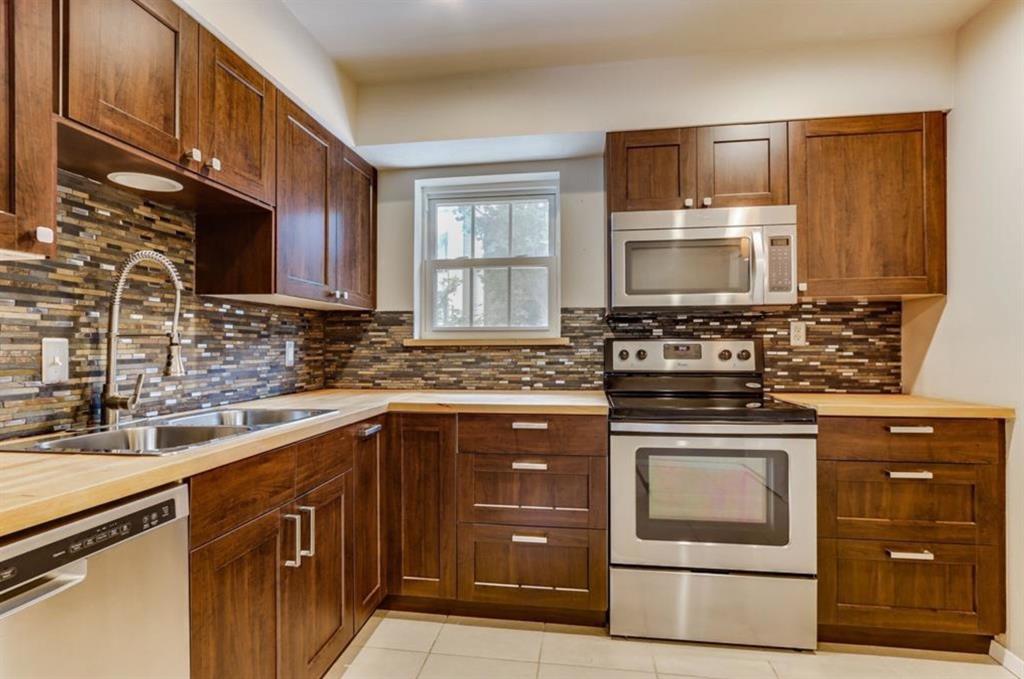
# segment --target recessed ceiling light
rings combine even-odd
[[[133,172],[112,172],[106,176],[111,181],[120,185],[139,190],[155,192],[177,192],[183,190],[183,185],[175,180],[152,174]]]

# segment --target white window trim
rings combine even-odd
[[[560,338],[561,333],[560,320],[561,316],[560,199],[560,176],[558,172],[541,172],[479,176],[434,178],[416,180],[414,187],[414,337],[419,340],[451,340],[454,344],[464,339],[519,340]],[[431,303],[427,296],[434,292],[428,278],[435,267],[429,260],[430,205],[432,200],[459,197],[518,194],[526,196],[539,193],[554,194],[553,209],[553,262],[550,267],[550,295],[548,313],[548,327],[540,329],[517,328],[492,330],[476,327],[436,330],[432,328],[430,315]],[[528,264],[540,258],[523,258],[495,259],[493,263],[498,266],[509,263]]]

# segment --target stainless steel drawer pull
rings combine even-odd
[[[309,548],[306,550],[301,550],[301,555],[307,557],[311,557],[315,556],[316,548],[316,508],[312,506],[298,506],[299,511],[307,514],[309,518]]]
[[[287,567],[298,568],[301,564],[303,552],[301,545],[301,529],[302,519],[300,515],[296,514],[285,514],[283,518],[295,522],[294,539],[294,558],[290,560],[285,560],[284,565]]]
[[[547,544],[548,540],[547,536],[537,536],[513,534],[511,540],[516,543],[546,544]]]
[[[513,470],[547,471],[548,467],[547,463],[519,462],[513,462],[511,466]]]
[[[924,470],[916,471],[897,471],[887,470],[885,474],[891,479],[930,480],[934,478],[933,472]]]
[[[934,427],[930,426],[888,426],[887,429],[891,434],[914,434],[918,435],[923,434],[934,434]]]
[[[382,424],[374,424],[360,430],[359,434],[360,438],[366,439],[371,437],[382,431]]]
[[[548,430],[548,422],[512,422],[512,429],[517,430]]]
[[[923,550],[919,552],[909,552],[887,549],[886,552],[890,559],[897,560],[933,561],[935,559],[935,555],[931,552],[927,550]]]

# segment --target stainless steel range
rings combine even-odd
[[[605,385],[610,401],[611,581],[610,628],[615,635],[810,649],[816,646],[816,424],[815,411],[775,401],[763,392],[763,350],[759,340],[607,340]]]

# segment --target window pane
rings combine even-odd
[[[511,271],[511,312],[512,316],[511,325],[517,327],[546,327],[548,323],[548,290],[549,278],[548,269],[543,267],[513,267]]]
[[[474,215],[475,222],[474,229],[474,257],[507,257],[509,241],[509,203],[476,204]]]
[[[549,233],[550,210],[548,201],[527,201],[514,203],[512,207],[512,256],[548,256],[550,252]]]
[[[508,279],[509,273],[507,267],[473,268],[473,327],[508,327],[508,308],[509,302]]]
[[[437,259],[453,259],[458,257],[471,255],[472,211],[472,205],[443,205],[436,208],[436,241],[435,250]]]
[[[434,286],[434,327],[440,328],[457,327],[469,327],[469,322],[468,306],[469,302],[469,291],[467,287],[468,269],[443,269],[435,271]]]

